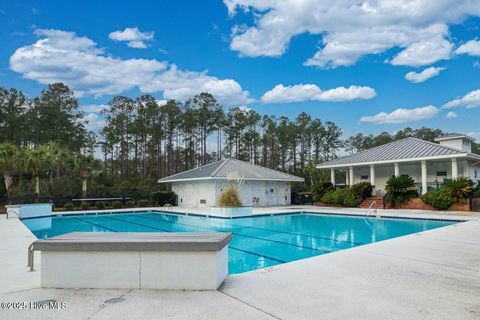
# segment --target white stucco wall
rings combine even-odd
[[[249,180],[240,185],[236,183],[224,180],[210,180],[206,181],[176,182],[172,183],[172,191],[178,195],[178,205],[184,207],[204,207],[215,206],[221,194],[228,186],[233,184],[237,187],[241,201],[244,206],[262,206],[287,205],[291,205],[291,187],[289,182],[271,181],[257,181]],[[207,204],[201,204],[200,200],[205,199]]]
[[[191,181],[189,182],[178,182],[172,183],[172,190],[178,197],[178,206],[187,207],[207,207],[212,206],[216,203],[215,190],[215,183],[211,181]],[[201,204],[199,200],[206,200],[206,204]]]

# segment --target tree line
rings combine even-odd
[[[155,181],[159,178],[229,157],[235,158],[305,177],[308,185],[322,178],[322,173],[315,169],[315,164],[329,160],[345,153],[351,153],[407,137],[415,137],[430,141],[442,134],[442,130],[426,128],[415,129],[407,128],[392,134],[385,132],[375,135],[364,135],[360,133],[344,140],[342,129],[333,122],[314,118],[302,111],[293,119],[283,116],[261,115],[254,110],[244,107],[223,108],[210,93],[201,93],[184,101],[159,101],[149,94],[133,98],[122,96],[113,97],[102,112],[107,124],[97,134],[87,129],[87,121],[77,98],[67,86],[61,83],[49,84],[38,97],[29,99],[19,90],[0,87],[0,142],[5,150],[0,153],[0,164],[5,183],[0,191],[0,195],[12,193],[12,185],[24,185],[23,192],[30,188],[31,192],[39,196],[40,180],[44,179],[48,196],[55,191],[48,191],[54,180],[70,181],[80,179],[83,186],[91,172],[102,177],[92,184],[93,192],[106,194],[120,191],[113,185],[127,184],[120,192],[135,192],[156,186]],[[77,162],[87,155],[91,161],[95,150],[100,150],[102,155],[101,162],[88,164],[88,174],[80,172]],[[8,160],[13,145],[17,162],[13,166]],[[474,144],[474,151],[478,152],[479,144]],[[76,188],[74,193],[78,195],[81,191]]]
[[[231,157],[302,176],[308,163],[317,163],[334,158],[343,144],[341,139],[342,131],[333,121],[324,123],[319,119],[314,119],[303,111],[293,121],[284,116],[280,117],[261,115],[254,110],[244,107],[235,107],[225,111],[210,93],[201,93],[183,102],[172,100],[160,104],[154,97],[146,95],[133,99],[121,96],[114,97],[108,104],[108,109],[103,112],[106,117],[106,126],[102,129],[100,143],[104,156],[104,171],[122,176],[145,175],[161,177],[173,174],[228,157]]]

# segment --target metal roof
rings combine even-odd
[[[158,180],[159,183],[163,183],[179,181],[199,180],[206,179],[226,179],[234,175],[242,179],[247,180],[281,181],[303,182],[304,178],[299,177],[257,165],[247,162],[232,158],[223,160],[193,169],[163,178]]]
[[[392,162],[398,160],[421,158],[440,157],[440,158],[459,155],[470,155],[476,158],[476,155],[466,153],[459,150],[438,144],[410,137],[404,139],[392,142],[357,153],[353,155],[337,158],[317,165],[317,168],[322,168],[335,167],[343,165],[349,165],[380,162]]]
[[[453,139],[458,138],[464,138],[473,141],[475,141],[475,139],[465,134],[459,133],[447,133],[436,138],[435,141],[440,141]]]

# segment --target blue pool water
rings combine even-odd
[[[233,237],[229,247],[229,273],[239,273],[350,248],[370,243],[449,225],[456,222],[408,219],[382,219],[333,215],[300,213],[284,215],[250,217],[246,218],[226,219],[168,214],[152,211],[153,212],[113,214],[62,216],[22,220],[24,224],[40,239],[76,231],[113,232],[208,232],[212,231],[231,232]]]

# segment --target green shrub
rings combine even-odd
[[[135,202],[132,200],[127,201],[125,203],[125,207],[128,208],[133,208],[135,206]]]
[[[106,205],[105,206],[105,202],[101,201],[97,201],[95,205],[98,210],[102,210],[105,209]]]
[[[464,177],[460,177],[456,179],[450,179],[445,182],[442,189],[447,193],[457,202],[463,202],[471,195],[474,190],[474,183],[471,179]]]
[[[148,207],[152,205],[151,201],[147,200],[139,200],[138,202],[138,206],[141,207]]]
[[[72,211],[74,208],[75,207],[73,203],[66,203],[64,206],[65,210],[68,211]]]
[[[406,175],[400,176],[394,176],[389,179],[386,184],[386,190],[388,194],[388,201],[394,203],[392,204],[399,203],[404,203],[408,202],[412,198],[418,196],[414,180],[410,176]]]
[[[473,190],[472,195],[480,195],[480,185],[476,185],[478,186]]]
[[[122,203],[119,201],[113,201],[112,204],[112,208],[114,209],[118,209],[122,208]]]
[[[356,207],[358,204],[358,198],[354,193],[351,188],[341,189],[343,190],[347,190],[342,192],[342,205],[344,205],[346,207]]]
[[[330,191],[324,194],[322,198],[321,197],[321,202],[329,204],[336,204],[348,207],[356,207],[358,204],[358,199],[355,194],[354,194],[350,188],[345,188],[335,191]]]
[[[332,190],[327,192],[321,197],[321,202],[329,204],[335,203],[336,195],[336,191]]]
[[[82,202],[80,206],[82,210],[89,210],[90,208],[90,203],[86,202]]]
[[[322,196],[326,193],[333,190],[334,191],[335,189],[332,183],[328,181],[320,181],[312,186],[311,190],[314,195],[317,199],[321,199]]]
[[[158,205],[162,206],[165,204],[173,204],[175,200],[175,194],[174,192],[166,191],[157,191],[151,193],[150,196],[152,203]]]
[[[238,207],[242,206],[241,200],[240,200],[237,189],[235,187],[231,186],[226,189],[221,195],[218,201],[218,205],[222,207]]]
[[[335,190],[334,199],[336,204],[343,205],[345,197],[347,197],[350,192],[348,188],[342,188],[344,189],[340,189],[336,191]]]
[[[364,181],[355,184],[351,186],[351,190],[354,195],[358,198],[363,200],[364,199],[372,195],[373,189],[374,191],[374,187],[370,182],[366,181]]]
[[[431,205],[434,209],[441,210],[446,210],[452,205],[456,202],[455,200],[444,187],[443,189],[435,190],[431,191],[422,196],[421,197],[422,201],[427,204]]]

